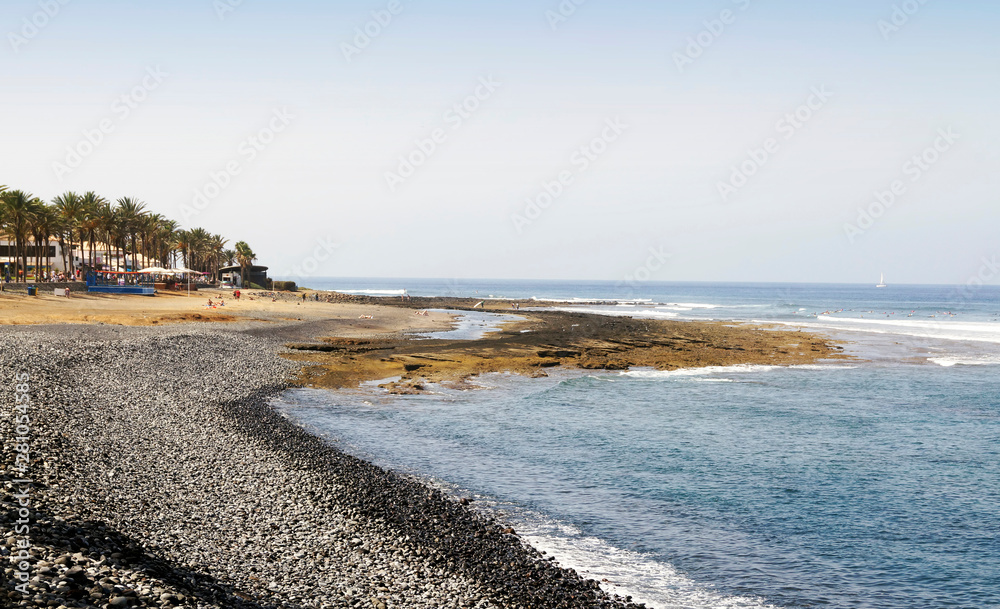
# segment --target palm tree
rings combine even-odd
[[[143,258],[147,265],[150,261],[154,260],[157,248],[157,236],[160,222],[163,220],[163,216],[159,214],[149,214],[140,217],[138,234],[141,244],[141,251]]]
[[[19,267],[22,272],[19,279],[26,282],[27,256],[27,241],[31,230],[35,209],[33,202],[35,198],[29,193],[19,190],[3,192],[4,221],[3,226],[8,235],[14,239],[15,245],[15,267]]]
[[[92,191],[89,191],[82,196],[81,201],[84,208],[83,214],[83,218],[79,226],[80,239],[81,245],[85,238],[89,246],[88,250],[89,254],[88,263],[91,268],[96,268],[93,261],[96,259],[97,249],[96,240],[102,227],[101,211],[107,201]]]
[[[53,199],[54,205],[65,225],[65,231],[60,233],[60,242],[62,246],[62,235],[68,236],[69,261],[67,265],[66,248],[63,246],[63,258],[64,266],[71,276],[75,276],[74,245],[74,232],[79,231],[84,218],[85,206],[83,199],[74,192],[69,191]]]
[[[159,248],[158,254],[162,266],[169,268],[174,266],[174,257],[177,250],[176,245],[179,226],[177,222],[173,220],[164,218],[159,225],[157,237],[157,241]]]
[[[124,197],[117,200],[119,216],[121,225],[121,235],[128,238],[131,245],[132,262],[133,270],[138,269],[137,242],[137,235],[141,229],[144,215],[147,215],[145,203],[130,197]]]
[[[235,249],[238,263],[241,267],[241,282],[244,287],[249,285],[250,269],[256,259],[256,255],[245,241],[240,241],[235,244]]]
[[[107,263],[110,269],[114,270],[111,264],[112,256],[112,246],[114,246],[116,257],[121,260],[120,256],[118,256],[121,243],[122,227],[116,208],[112,206],[109,202],[104,201],[97,211],[98,222],[106,248]]]
[[[207,262],[209,254],[209,250],[211,234],[203,228],[198,227],[189,230],[187,235],[189,252],[188,267],[198,271],[207,271]]]
[[[34,238],[35,248],[35,281],[45,281],[45,272],[50,266],[51,261],[50,236],[59,230],[57,213],[54,208],[48,206],[41,199],[35,198],[32,202],[34,209],[30,232]],[[44,257],[45,265],[42,263]]]
[[[185,230],[178,230],[175,234],[174,250],[180,252],[183,265],[191,269],[189,260],[190,252],[190,238],[189,231]]]
[[[239,264],[247,281],[256,256],[245,241],[238,242],[233,249],[226,249],[227,239],[199,227],[183,230],[176,221],[148,211],[145,203],[131,197],[123,197],[111,203],[91,190],[82,195],[69,191],[55,197],[50,205],[26,192],[0,185],[0,228],[12,241],[15,276],[20,270],[20,281],[27,281],[28,259],[33,258],[38,279],[42,279],[42,269],[52,266],[50,243],[56,238],[61,247],[64,267],[72,277],[77,273],[76,250],[80,250],[81,265],[99,269],[95,263],[99,248],[106,253],[108,266],[116,258],[120,266],[137,268],[143,263],[157,262],[163,266],[175,266],[179,253],[185,266],[216,276],[222,266]]]
[[[211,235],[208,243],[211,260],[211,269],[210,271],[213,282],[218,276],[218,271],[221,265],[225,245],[228,241],[220,235]]]

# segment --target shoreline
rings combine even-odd
[[[365,303],[308,306],[268,302],[225,323],[167,323],[136,327],[98,323],[10,326],[0,338],[0,369],[7,380],[0,423],[5,438],[13,437],[14,377],[29,370],[38,402],[33,411],[31,472],[36,478],[31,536],[36,555],[31,562],[33,599],[24,606],[43,606],[56,599],[65,606],[353,607],[638,607],[557,565],[521,540],[515,532],[426,484],[350,456],[281,415],[270,401],[291,385],[293,374],[322,369],[322,364],[299,357],[333,353],[285,348],[289,344],[333,345],[359,374],[340,373],[341,386],[374,371],[356,362],[385,362],[371,342],[389,341],[396,352],[388,365],[405,367],[404,391],[427,378],[457,383],[495,367],[532,377],[556,366],[583,368],[633,362],[638,355],[678,351],[687,359],[747,351],[712,345],[739,335],[770,361],[816,360],[819,353],[765,353],[793,333],[686,322],[657,322],[655,334],[669,330],[672,342],[651,344],[648,321],[532,312],[477,341],[413,340],[409,333],[452,327],[449,314],[427,320],[406,306],[378,307]],[[561,352],[580,342],[580,333],[569,336],[585,317],[591,321],[583,340],[605,344],[612,333],[632,342],[588,346],[589,352]],[[4,506],[13,506],[12,451],[5,451]],[[428,348],[445,365],[443,354],[469,349],[456,365],[425,366]],[[838,355],[826,339],[811,337],[826,355]],[[511,357],[483,357],[483,351],[509,350]],[[357,319],[356,312],[376,310],[375,320]],[[708,333],[701,338],[684,335],[676,324],[686,324],[686,331]],[[7,598],[20,602],[8,579]]]
[[[30,370],[34,391],[46,397],[35,407],[32,434],[34,488],[32,590],[38,597],[24,606],[43,606],[54,599],[66,606],[92,606],[347,607],[480,607],[635,606],[608,596],[593,583],[552,564],[508,530],[429,487],[344,454],[280,416],[268,401],[284,389],[293,365],[276,357],[280,342],[254,336],[252,324],[188,324],[162,328],[72,326],[20,327],[0,338],[4,377],[21,368]],[[10,438],[13,387],[7,387],[0,426]],[[5,451],[4,504],[13,501],[9,453]],[[7,585],[8,598],[16,602],[22,598]]]

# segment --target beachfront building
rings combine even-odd
[[[104,244],[96,243],[92,259],[89,244],[85,243],[74,248],[74,268],[90,268],[95,270],[112,271],[132,271],[157,265],[140,254],[137,265],[132,263],[132,257],[124,252],[115,248],[110,249],[110,255],[108,254],[109,248]]]
[[[44,280],[48,280],[53,272],[57,273],[66,272],[66,266],[63,262],[63,251],[58,242],[50,241],[47,246],[30,243],[26,245],[27,253],[27,275],[29,281],[38,281],[43,280],[36,277],[36,264],[40,260],[40,274]],[[0,279],[6,280],[8,277],[12,280],[16,279],[26,269],[20,269],[14,242],[7,239],[0,239]]]
[[[137,264],[133,264],[131,256],[111,247],[111,255],[107,255],[108,247],[98,243],[92,259],[89,244],[77,245],[71,250],[56,240],[51,240],[45,245],[40,245],[30,242],[26,245],[27,253],[27,277],[29,281],[49,280],[53,273],[68,274],[70,268],[84,271],[88,269],[107,271],[133,271],[153,265],[144,256],[138,256]],[[0,281],[9,275],[13,281],[21,276],[14,240],[0,238]],[[40,259],[41,280],[35,276],[35,268]]]
[[[217,278],[222,283],[229,283],[236,287],[245,287],[249,282],[265,288],[270,285],[270,280],[267,276],[268,267],[264,266],[253,265],[249,267],[248,277],[243,277],[243,268],[239,266],[230,266],[219,268]]]

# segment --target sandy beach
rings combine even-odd
[[[275,322],[334,320],[339,322],[339,331],[347,336],[420,330],[440,330],[448,327],[449,316],[440,314],[416,317],[411,312],[393,307],[381,307],[374,303],[337,302],[333,303],[313,301],[311,292],[305,292],[308,298],[303,301],[300,293],[275,293],[275,301],[269,293],[248,291],[238,300],[234,299],[232,290],[201,290],[188,295],[183,292],[163,292],[154,297],[88,294],[83,286],[68,297],[55,296],[43,286],[36,297],[28,297],[22,292],[0,292],[0,324],[99,324],[146,326],[186,322],[230,322],[240,320]],[[208,307],[209,298],[216,304]]]
[[[645,321],[568,313],[522,312],[523,319],[475,341],[407,340],[406,333],[451,328],[451,313],[416,314],[428,302],[379,304],[369,298],[327,304],[292,295],[231,301],[214,310],[203,306],[215,292],[200,292],[197,297],[0,296],[0,315],[8,326],[0,334],[3,403],[5,527],[16,524],[18,496],[29,498],[31,547],[28,551],[29,595],[13,590],[12,567],[7,567],[10,606],[44,607],[446,607],[630,607],[628,599],[615,598],[521,542],[514,529],[469,510],[464,501],[342,453],[279,416],[269,402],[292,383],[334,388],[399,373],[393,391],[420,391],[426,382],[461,382],[476,373],[506,369],[534,377],[555,366],[616,369],[639,365],[668,367],[744,362],[797,363],[835,356],[839,349],[821,337],[742,326]],[[16,427],[17,375],[26,375],[31,402],[29,430]],[[15,470],[14,438],[26,431],[31,458],[26,471]],[[3,548],[7,556],[19,551],[10,537]],[[462,302],[438,302],[435,306],[460,306]]]

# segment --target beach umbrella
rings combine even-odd
[[[156,274],[166,274],[168,270],[163,268],[153,266],[155,267],[150,267],[138,270],[139,273]]]
[[[185,267],[181,267],[176,269],[172,269],[174,274],[189,274],[193,273],[200,274],[204,274],[202,273]],[[190,296],[190,275],[188,278],[188,296]]]

